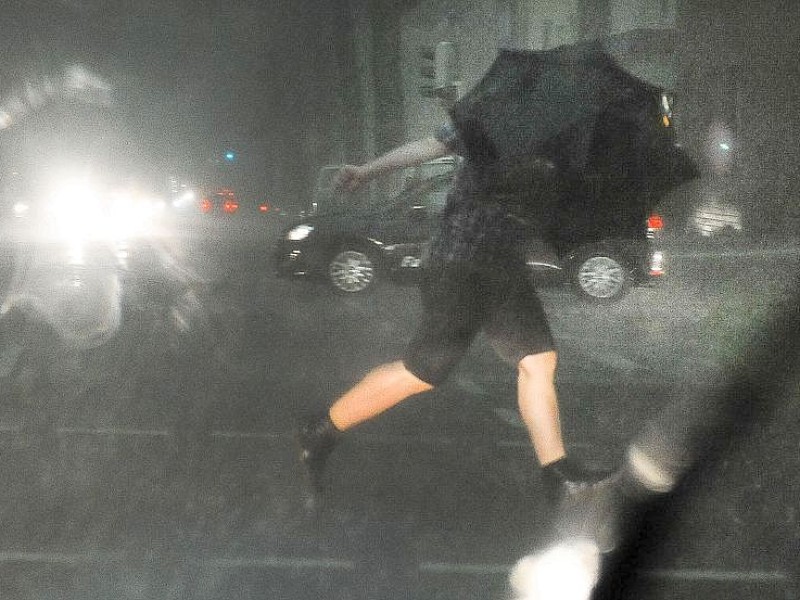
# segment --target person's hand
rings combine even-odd
[[[350,165],[344,165],[334,177],[333,186],[336,191],[342,191],[353,192],[367,182],[369,178],[366,170],[362,166]]]

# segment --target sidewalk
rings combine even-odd
[[[762,243],[746,239],[733,239],[721,240],[709,238],[673,236],[662,241],[656,245],[663,247],[670,256],[679,257],[781,257],[789,256],[794,257],[800,256],[800,240],[780,240],[766,241]]]

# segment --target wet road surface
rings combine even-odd
[[[357,429],[331,460],[325,500],[311,507],[293,443],[292,430],[298,417],[325,406],[374,365],[397,357],[409,339],[420,305],[415,286],[388,284],[363,297],[342,297],[310,282],[277,280],[270,269],[268,244],[206,248],[195,256],[214,275],[176,288],[155,276],[130,286],[118,335],[97,349],[64,346],[49,326],[28,319],[4,333],[0,367],[0,519],[0,598],[437,598],[503,598],[509,565],[537,544],[552,514],[544,500],[537,468],[515,408],[515,374],[481,338],[448,383]],[[583,304],[566,289],[546,289],[542,294],[560,348],[559,387],[567,443],[578,456],[599,466],[615,466],[627,442],[679,387],[701,384],[741,350],[773,298],[784,293],[787,271],[797,273],[797,253],[781,257],[673,256],[671,276],[658,287],[638,289],[610,308]],[[798,404],[795,392],[747,438],[740,441],[708,481],[687,495],[677,514],[665,515],[665,535],[637,590],[650,598],[790,598],[800,544]]]

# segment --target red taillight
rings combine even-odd
[[[270,209],[270,208],[269,204],[265,203],[263,203],[259,205],[259,212],[263,213],[267,213]]]
[[[648,230],[655,231],[662,230],[664,225],[663,218],[657,214],[653,214],[648,217],[647,224]]]
[[[223,204],[223,211],[228,214],[233,214],[238,210],[239,206],[238,202],[232,199],[226,199]]]
[[[200,203],[200,210],[203,214],[207,214],[211,212],[213,208],[213,204],[209,198],[203,198]]]

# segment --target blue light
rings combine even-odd
[[[227,150],[224,156],[226,161],[231,162],[232,162],[236,159],[236,155],[235,152],[229,150],[228,152]]]

